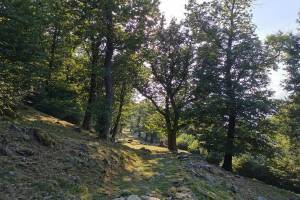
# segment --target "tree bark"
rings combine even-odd
[[[176,135],[177,131],[172,128],[172,125],[170,117],[172,117],[167,113],[165,117],[167,131],[168,139],[168,147],[169,151],[173,152],[177,152]]]
[[[149,138],[148,140],[149,136],[149,133],[145,133],[145,140],[144,138],[145,142],[148,142]]]
[[[176,132],[172,130],[169,130],[168,133],[168,149],[172,152],[177,152],[177,148],[176,137]]]
[[[120,121],[122,115],[123,109],[126,93],[126,84],[127,83],[123,82],[121,88],[120,94],[119,107],[118,112],[114,126],[111,132],[112,140],[113,141],[115,141],[115,138],[117,134]]]
[[[98,64],[98,51],[99,45],[98,47],[98,42],[93,42],[91,48],[92,51],[90,52],[92,53],[91,60],[91,69],[92,71],[90,81],[89,95],[88,102],[84,118],[82,124],[82,128],[85,130],[91,130],[92,126],[92,111],[94,104],[96,100],[96,95],[97,81],[97,77],[96,68]]]
[[[156,135],[155,133],[152,133],[150,139],[150,143],[153,144],[155,143]]]
[[[113,18],[112,9],[113,3],[107,0],[106,5],[105,13],[106,27],[106,47],[105,54],[104,67],[103,65],[104,71],[104,75],[105,97],[105,106],[103,130],[99,133],[99,137],[102,139],[106,139],[107,141],[110,137],[110,133],[112,124],[112,113],[113,99],[112,68],[112,60],[114,51],[113,34]]]
[[[236,117],[233,115],[232,114],[229,118],[228,128],[227,133],[227,139],[225,149],[225,153],[223,165],[222,168],[228,171],[232,171],[232,163],[233,157],[234,141],[235,131]]]
[[[54,70],[55,60],[55,56],[57,48],[57,39],[59,35],[59,31],[58,28],[54,27],[54,31],[52,37],[52,43],[50,49],[50,55],[48,67],[49,73],[48,71],[48,76],[46,82],[46,86],[48,87],[52,79],[52,71]]]
[[[141,121],[141,116],[138,116],[137,123],[138,139],[139,138],[141,138],[141,129],[140,125]]]

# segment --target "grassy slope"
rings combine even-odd
[[[194,199],[257,199],[258,195],[270,199],[300,199],[300,197],[292,193],[269,186],[257,181],[235,176],[224,172],[219,168],[205,164],[205,168],[192,169],[191,164],[203,166],[202,158],[189,156],[182,159],[176,155],[168,153],[166,149],[152,146],[143,145],[136,142],[112,145],[99,142],[93,134],[86,132],[79,132],[74,125],[68,123],[46,115],[29,108],[20,111],[20,118],[14,122],[0,121],[0,199],[98,199],[103,200],[127,194],[134,194],[143,195],[152,193],[154,196],[164,199],[176,193],[179,187],[185,187],[194,195]],[[36,131],[40,137],[37,137]]]

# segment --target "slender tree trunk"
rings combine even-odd
[[[127,83],[123,82],[121,88],[119,104],[119,107],[118,112],[114,126],[111,133],[112,137],[112,141],[115,141],[115,138],[117,134],[120,121],[122,114],[124,103],[125,98],[126,94],[126,84]]]
[[[104,75],[105,97],[105,108],[104,117],[103,132],[99,133],[100,138],[108,140],[110,138],[110,134],[112,123],[112,112],[113,100],[112,69],[112,60],[114,51],[113,36],[113,18],[112,9],[113,3],[107,0],[106,5],[105,15],[106,21],[106,29],[107,27],[106,34],[106,48],[105,52],[104,69]]]
[[[92,44],[91,51],[92,52],[91,63],[92,71],[90,81],[90,85],[88,102],[84,118],[82,124],[82,128],[85,130],[91,130],[92,122],[92,111],[94,104],[96,100],[96,95],[97,81],[97,77],[96,68],[98,64],[98,49],[99,47],[97,42],[93,42]]]
[[[141,116],[138,116],[137,123],[138,137],[139,138],[141,138],[141,130],[140,126],[141,120]]]
[[[96,97],[96,92],[95,94],[96,86],[96,74],[92,73],[91,76],[90,85],[90,89],[89,94],[88,103],[84,117],[82,124],[82,128],[85,130],[91,130],[92,126],[92,110]]]
[[[233,115],[232,114],[229,118],[229,120],[227,132],[227,139],[225,148],[225,153],[223,165],[222,167],[226,170],[228,171],[232,171],[232,165],[233,155],[234,143],[235,131],[236,117]]]
[[[148,142],[149,134],[150,133],[146,133],[145,136],[145,140],[144,138],[145,142]]]
[[[173,117],[171,117],[173,123],[171,123],[172,127],[171,126],[170,139],[170,147],[169,147],[172,152],[177,152],[177,134],[179,127],[178,129],[179,119],[179,110],[176,104],[174,97],[175,94],[171,94],[170,92],[169,97],[170,101],[172,110],[173,110]],[[168,113],[170,114],[169,110]]]
[[[52,73],[54,69],[55,61],[55,57],[57,46],[57,40],[59,32],[59,30],[55,27],[54,26],[54,31],[52,37],[52,43],[50,49],[50,55],[48,67],[48,76],[46,82],[46,86],[50,86],[49,85],[52,79]]]

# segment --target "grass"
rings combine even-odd
[[[196,200],[207,199],[221,200],[242,199],[256,199],[261,195],[268,199],[283,200],[300,198],[295,194],[266,185],[260,182],[244,178],[237,178],[231,174],[220,175],[212,174],[219,184],[212,184],[204,178],[194,176],[188,166],[189,162],[198,162],[198,160],[190,159],[186,161],[179,160],[177,156],[168,152],[167,148],[145,145],[136,140],[129,142],[125,141],[121,144],[107,144],[99,141],[93,133],[83,131],[79,132],[75,125],[57,119],[39,112],[27,107],[20,111],[20,117],[13,122],[5,121],[0,122],[0,138],[5,137],[8,142],[8,149],[12,152],[9,156],[0,154],[0,199],[71,199],[94,200],[110,200],[116,197],[133,194],[142,195],[151,194],[163,200],[177,192],[178,185],[189,189],[194,195]],[[46,140],[55,141],[49,146],[29,133],[25,133],[28,128],[41,130]],[[236,194],[229,189],[232,183],[239,188]],[[12,129],[11,125],[17,127],[20,131]],[[208,171],[200,171],[205,175]],[[26,154],[29,148],[31,154]],[[18,154],[25,151],[25,155]],[[182,155],[188,152],[181,151]],[[220,169],[213,167],[216,171]]]

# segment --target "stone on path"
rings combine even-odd
[[[143,199],[141,200],[161,200],[155,197],[145,196],[140,197]]]
[[[116,198],[112,200],[127,200],[123,197],[119,197],[121,198]]]
[[[139,196],[135,195],[129,195],[131,196],[127,197],[127,200],[142,200]]]
[[[257,200],[267,200],[267,199],[261,196],[259,196]]]

